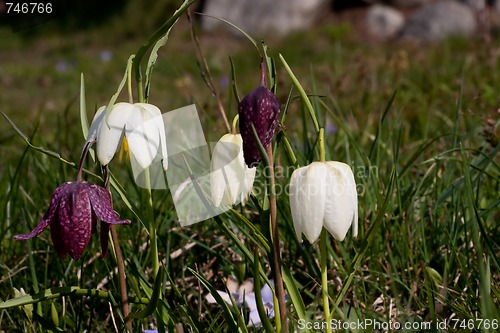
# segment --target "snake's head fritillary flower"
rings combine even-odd
[[[270,90],[265,87],[265,69],[262,64],[262,73],[260,85],[243,98],[238,105],[239,119],[239,126],[243,141],[243,150],[245,162],[249,167],[254,167],[258,165],[262,158],[253,132],[252,123],[260,141],[266,150],[269,145],[274,135],[280,110],[280,104],[275,95]]]
[[[49,207],[45,214],[37,226],[30,233],[13,236],[17,240],[23,240],[30,239],[39,235],[50,225],[51,235],[52,240],[57,253],[63,260],[68,255],[75,260],[79,259],[90,240],[90,236],[93,230],[96,230],[98,219],[102,222],[100,226],[102,255],[104,257],[107,255],[110,224],[130,224],[130,220],[120,220],[118,214],[113,210],[112,206],[111,195],[106,189],[89,182],[83,181],[78,181],[74,182],[68,182],[61,185],[53,192]]]
[[[163,168],[166,170],[168,166],[168,161],[165,130],[161,112],[156,106],[145,103],[139,103],[133,104],[121,102],[114,104],[108,114],[105,105],[99,108],[92,122],[87,139],[87,143],[91,141],[96,141],[96,145],[97,157],[102,165],[106,165],[111,161],[125,136],[131,153],[141,167],[145,169],[149,167],[160,149],[163,160]]]
[[[349,165],[334,161],[314,162],[309,165],[295,170],[292,174],[290,182],[290,190],[289,199],[294,227],[298,238],[301,242],[303,233],[311,244],[318,239],[323,227],[337,240],[342,241],[345,237],[349,228],[353,226],[353,236],[357,237],[358,227],[358,212],[357,191],[353,173]]]
[[[240,202],[244,202],[248,197],[252,189],[256,172],[256,168],[248,168],[244,161],[242,146],[242,136],[239,134],[225,134],[216,144],[213,151],[211,162],[211,193],[212,201],[215,207],[226,206],[231,206]]]

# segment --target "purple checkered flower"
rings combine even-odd
[[[277,119],[280,111],[280,104],[275,95],[265,87],[265,65],[261,65],[262,72],[260,85],[243,98],[238,105],[240,134],[241,133],[243,140],[243,150],[245,162],[248,167],[254,167],[258,165],[262,158],[253,133],[252,123],[256,131],[260,141],[266,150],[274,135],[277,123]]]
[[[30,233],[13,236],[17,240],[23,240],[30,239],[37,236],[43,232],[50,224],[51,236],[54,246],[59,257],[64,259],[68,255],[75,260],[79,259],[90,240],[91,233],[96,230],[98,218],[102,223],[100,229],[102,254],[103,258],[107,255],[110,224],[130,224],[130,220],[120,220],[118,214],[113,210],[112,206],[111,195],[106,189],[86,181],[77,181],[75,182],[67,182],[59,186],[52,195],[49,207],[45,214],[36,227]]]

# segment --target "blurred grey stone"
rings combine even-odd
[[[456,1],[448,0],[444,0],[423,6],[411,15],[408,19],[402,33],[403,38],[427,41],[438,41],[444,38],[454,35],[469,36],[475,33],[477,29],[477,24],[475,14],[471,8]]]
[[[234,24],[248,33],[252,34],[275,33],[279,35],[283,35],[291,31],[304,29],[310,26],[321,12],[329,6],[330,0],[206,0],[204,8],[204,13],[215,17],[222,18]],[[212,30],[218,27],[222,27],[232,32],[239,34],[235,29],[215,19],[204,16],[202,19],[202,26],[204,30]]]
[[[500,12],[500,0],[494,0],[490,2],[490,5],[493,10],[497,12]]]
[[[396,36],[404,25],[405,20],[404,16],[401,12],[391,7],[377,4],[370,7],[367,12],[366,17],[366,26],[369,33],[378,38],[383,39],[388,39]]]
[[[468,6],[474,10],[477,11],[483,10],[485,9],[487,5],[486,0],[460,0],[460,2]]]
[[[423,5],[432,1],[433,0],[389,0],[388,3],[393,6],[398,7],[414,7]]]

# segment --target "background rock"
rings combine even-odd
[[[404,15],[398,10],[388,6],[376,4],[370,7],[367,12],[366,17],[366,28],[370,34],[378,38],[383,39],[388,39],[396,36],[400,31],[404,25],[405,21]]]
[[[456,1],[449,0],[445,0],[434,3],[425,5],[413,13],[408,19],[402,33],[403,38],[430,41],[437,41],[449,36],[456,35],[469,36],[475,33],[477,29],[477,24],[475,14],[471,8]]]
[[[434,0],[388,0],[390,1],[385,1],[387,2],[391,5],[397,7],[412,7],[421,6],[427,3],[429,3],[433,1]]]
[[[250,1],[246,0],[206,0],[203,10],[205,14],[225,19],[233,23],[247,32],[251,34],[274,33],[282,35],[295,30],[299,30],[307,28],[314,23],[317,17],[329,4],[330,0],[254,0]],[[236,30],[221,22],[212,18],[206,17],[202,17],[202,27],[206,30],[211,30],[217,27],[222,27],[231,31],[240,34]]]

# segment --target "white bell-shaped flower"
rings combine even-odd
[[[289,199],[294,226],[297,237],[302,243],[302,233],[312,243],[318,239],[323,227],[337,240],[342,241],[345,237],[349,228],[353,226],[353,236],[357,237],[358,227],[358,208],[356,184],[351,168],[347,164],[333,161],[314,162],[309,165],[295,170],[291,175]]]
[[[231,206],[240,202],[244,202],[248,197],[252,189],[256,172],[256,168],[248,168],[244,161],[242,144],[243,143],[241,134],[225,134],[216,144],[212,152],[210,180],[212,204],[216,207],[224,207]]]
[[[145,103],[138,103],[134,104],[126,103],[115,103],[109,113],[108,118],[105,106],[100,107],[95,115],[88,133],[87,142],[96,140],[96,150],[98,159],[102,165],[107,165],[114,156],[122,141],[124,135],[127,139],[128,145],[131,153],[139,165],[144,169],[150,166],[157,153],[159,148],[161,149],[163,168],[167,169],[168,163],[165,130],[161,112],[156,106]]]

